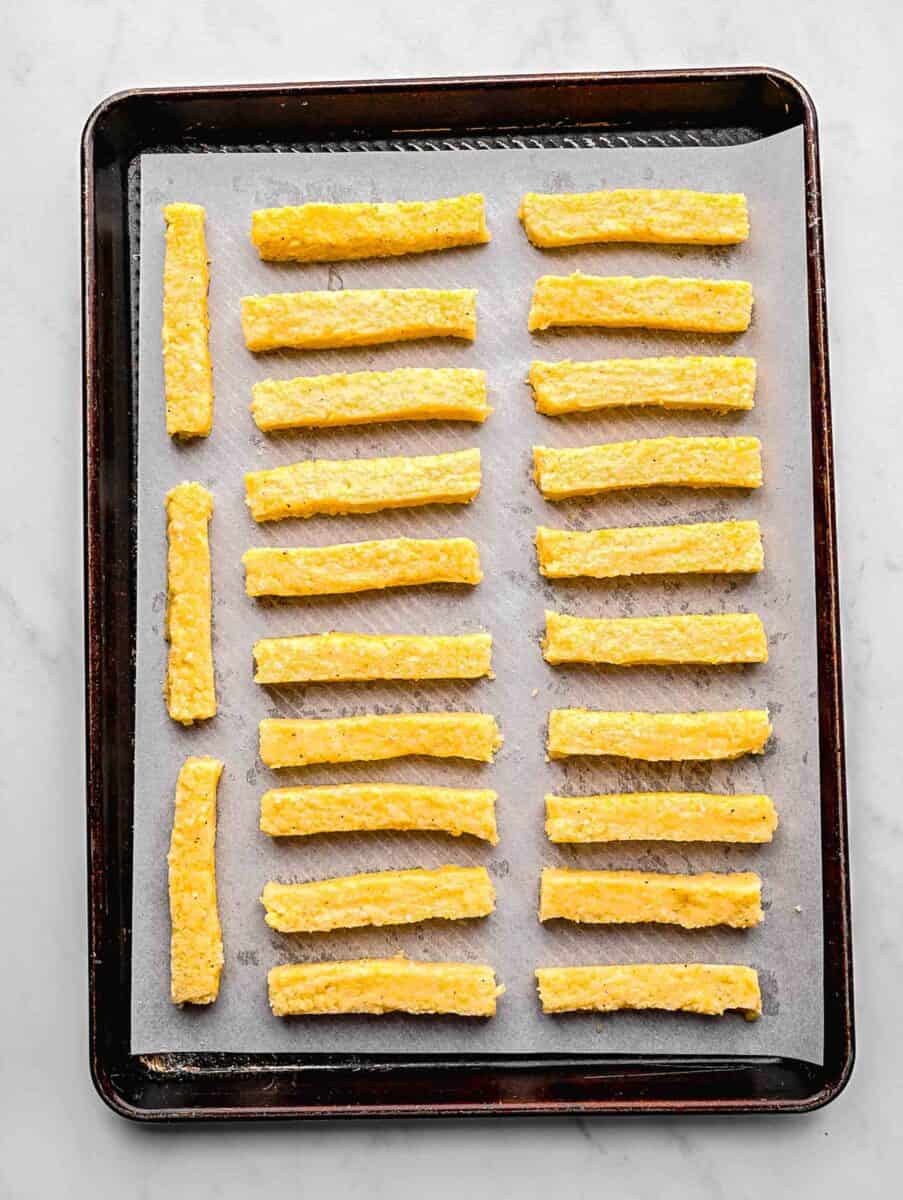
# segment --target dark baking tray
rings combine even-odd
[[[84,380],[87,824],[91,1072],[99,1095],[119,1114],[144,1121],[345,1116],[725,1112],[800,1112],[820,1107],[840,1093],[852,1069],[854,1050],[841,670],[824,269],[816,114],[806,91],[785,73],[759,68],[135,90],[116,94],[101,104],[86,123],[82,147]],[[133,802],[135,587],[137,179],[142,152],[279,148],[289,152],[359,149],[458,150],[473,146],[737,144],[799,125],[804,127],[815,533],[824,903],[825,1066],[772,1057],[534,1056],[130,1055],[131,835]]]

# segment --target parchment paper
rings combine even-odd
[[[800,129],[731,148],[479,150],[463,152],[144,155],[141,166],[138,614],[132,1001],[132,1052],[605,1052],[783,1055],[822,1061],[821,885],[803,159]],[[313,200],[432,198],[474,190],[485,193],[493,239],[488,246],[409,258],[335,265],[261,264],[247,234],[253,208]],[[342,287],[478,287],[479,336],[473,345],[440,341],[344,351],[250,354],[239,330],[239,298],[247,293]],[[494,413],[481,429],[465,424],[402,424],[263,436],[249,415],[251,385],[258,379],[405,365],[479,366],[488,370]],[[507,988],[495,1019],[360,1017],[277,1020],[267,1007],[266,970],[278,963],[401,953],[419,958],[490,961]],[[428,453],[474,446],[482,448],[484,485],[475,504],[255,525],[244,506],[243,471],[315,457]],[[515,216],[524,190],[583,190],[621,186],[679,186],[747,193],[753,234],[742,248],[589,247],[551,253],[530,247]],[[715,352],[753,354],[761,375],[754,411],[730,416],[633,411],[552,420],[536,414],[525,379],[530,360]],[[755,869],[763,875],[766,920],[753,931],[539,925],[536,913],[542,865],[694,871]],[[307,880],[361,870],[484,863],[498,888],[498,910],[487,920],[292,936],[269,931],[258,898],[266,879]],[[592,272],[749,278],[756,294],[753,326],[742,337],[591,331],[530,335],[525,326],[532,285],[540,273]],[[531,446],[577,445],[665,434],[757,434],[762,440],[766,486],[756,493],[660,490],[549,505],[531,481]],[[405,832],[273,841],[258,831],[259,797],[267,787],[372,779],[491,786],[499,792],[500,845]],[[166,857],[178,766],[190,754],[215,754],[226,762],[219,795],[218,882],[226,961],[219,1000],[210,1009],[181,1011],[169,1004]],[[477,589],[434,587],[290,602],[246,598],[240,556],[251,545],[321,544],[397,536],[469,535],[479,542],[485,578]],[[538,574],[533,543],[537,523],[577,528],[733,518],[758,518],[763,528],[766,568],[759,577],[549,582]],[[257,723],[264,716],[328,716],[416,709],[482,709],[498,715],[506,740],[494,766],[421,760],[272,772],[257,759]],[[768,847],[633,845],[554,847],[543,836],[544,794],[660,789],[768,792],[780,811],[780,828]],[[495,680],[471,683],[325,685],[265,688],[253,683],[251,647],[255,638],[322,631],[463,632],[484,628],[493,633]],[[769,631],[770,662],[747,668],[550,668],[538,649],[546,606],[583,616],[757,610]],[[547,710],[569,705],[617,709],[682,710],[769,706],[776,732],[765,756],[712,765],[626,764],[609,761],[544,761]],[[662,1014],[542,1016],[535,992],[536,965],[688,960],[749,963],[760,971],[766,1013],[759,1022]],[[184,479],[199,480],[215,493],[211,531],[218,717],[186,730],[169,721],[164,704],[165,492]],[[160,335],[165,202],[201,202],[208,212],[215,419],[212,437],[181,447],[165,434]]]

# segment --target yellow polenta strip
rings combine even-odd
[[[215,858],[217,785],[223,768],[223,762],[207,757],[186,759],[179,774],[176,791],[175,808],[168,859],[171,926],[171,996],[173,1003],[209,1004],[216,1001],[224,958],[221,930],[217,909]]]
[[[485,222],[483,195],[469,194],[457,197],[428,201],[405,201],[390,203],[308,203],[300,206],[257,210],[253,213],[251,238],[262,259],[270,261],[294,261],[323,262],[387,257],[487,243],[491,238]]]
[[[487,869],[481,867],[469,868],[447,866],[434,869],[393,870],[326,879],[302,884],[284,884],[272,881],[265,885],[261,898],[266,911],[266,924],[281,932],[317,932],[343,928],[407,924],[438,918],[451,920],[484,917],[494,910],[495,894]]]
[[[595,663],[627,666],[637,664],[721,664],[766,662],[768,658],[766,634],[760,618],[754,614],[703,615],[697,614],[633,618],[578,618],[546,610],[546,634],[542,644],[544,658],[553,665],[565,663]]]
[[[345,594],[377,589],[440,583],[477,585],[482,578],[478,547],[468,538],[430,539],[399,538],[365,542],[285,549],[273,547],[255,548],[246,552],[242,560],[246,568],[246,591],[249,596],[307,596]]]
[[[476,448],[444,454],[419,456],[340,460],[309,459],[292,465],[247,473],[245,477],[247,503],[255,520],[259,522],[288,518],[375,512],[386,509],[422,506],[433,503],[468,503],[478,494],[481,483],[480,451]]]
[[[577,273],[566,277],[542,276],[535,285],[528,326],[531,331],[540,331],[556,326],[577,326],[630,327],[701,332],[743,332],[750,324],[753,298],[751,285],[746,281],[653,277],[594,277]]]
[[[483,964],[414,961],[398,958],[289,964],[272,968],[268,974],[269,1000],[274,1016],[331,1015],[354,1013],[379,1014],[396,1011],[414,1014],[452,1014],[460,1016],[489,1017],[496,1015],[496,998],[504,992],[504,987],[497,985],[493,968]]]
[[[302,349],[323,349],[359,346],[438,337],[451,337],[473,340],[476,335],[476,291],[471,289],[448,290],[410,289],[316,291],[244,297],[241,302],[241,322],[247,346],[251,351],[265,351],[286,347]]]
[[[487,402],[486,374],[482,370],[463,368],[400,368],[389,372],[370,371],[263,381],[253,386],[252,414],[257,427],[266,432],[306,427],[328,427],[402,421],[446,420],[483,422],[492,411]]]
[[[253,648],[256,667],[255,681],[264,684],[385,680],[469,679],[491,675],[492,636],[486,633],[453,636],[401,635],[372,635],[329,633],[325,634],[259,640]]]
[[[752,437],[663,437],[569,449],[534,447],[534,479],[545,499],[558,500],[621,489],[658,486],[758,488],[762,483],[761,448],[759,439]]]
[[[766,710],[662,713],[658,712],[621,712],[571,708],[552,710],[549,715],[548,736],[548,754],[553,759],[576,755],[603,755],[650,761],[695,761],[733,759],[749,753],[762,753],[772,730]]]
[[[722,245],[737,244],[748,239],[749,227],[746,198],[744,194],[708,193],[688,190],[646,189],[617,189],[577,194],[545,194],[527,193],[522,199],[519,215],[529,240],[538,247],[555,247],[612,242]]]
[[[551,841],[557,843],[598,843],[641,840],[687,842],[770,843],[777,824],[777,816],[771,799],[764,795],[651,792],[567,797],[546,794],[546,833]]]
[[[756,379],[756,362],[753,358],[735,356],[695,356],[691,357],[628,358],[579,362],[565,361],[557,363],[534,361],[530,366],[529,377],[537,411],[549,416],[617,407],[657,407],[676,410],[708,409],[717,411],[742,410],[753,408]]]
[[[163,284],[163,319],[162,332],[167,433],[171,436],[188,437],[207,436],[212,429],[213,407],[212,370],[208,339],[209,328],[208,303],[209,271],[204,227],[206,211],[200,205],[178,203],[167,205],[163,210],[167,228]]]
[[[212,495],[198,483],[184,483],[169,491],[166,501],[168,542],[168,593],[165,628],[165,634],[170,644],[166,681],[164,689],[168,711],[172,719],[187,725],[214,716],[217,710],[214,681],[211,633],[211,574],[208,526],[213,510]]]
[[[689,963],[685,964],[636,964],[585,966],[536,969],[536,976],[543,1012],[645,1010],[680,1011],[716,1016],[731,1010],[739,1010],[749,1021],[761,1016],[761,998],[757,972],[747,966]]]
[[[763,918],[760,877],[753,872],[684,874],[632,871],[603,871],[544,868],[541,875],[540,920],[563,919],[581,923],[608,924],[650,923],[676,925],[689,929],[725,925],[736,928],[747,928],[759,924]]]
[[[495,815],[496,792],[488,789],[466,789],[394,783],[365,783],[268,790],[262,797],[260,829],[271,836],[305,836],[322,833],[391,830],[425,830],[446,832],[456,836],[467,834],[496,844],[498,840]]]
[[[495,717],[482,712],[423,712],[343,718],[265,719],[260,722],[260,757],[267,766],[275,768],[316,764],[382,760],[415,755],[443,758],[453,757],[490,762],[503,741]]]
[[[549,578],[591,577],[600,578],[652,574],[718,573],[753,573],[762,570],[764,560],[760,529],[757,521],[730,521],[726,522],[644,527],[607,528],[589,531],[568,531],[539,527],[536,536],[540,573]]]

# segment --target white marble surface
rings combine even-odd
[[[903,1062],[895,990],[903,987],[899,929],[903,834],[899,791],[903,745],[898,729],[903,498],[892,453],[903,426],[899,370],[901,134],[893,98],[903,25],[896,0],[866,0],[856,6],[830,0],[680,3],[524,0],[515,10],[479,0],[435,6],[416,0],[300,4],[297,0],[128,3],[118,0],[6,5],[0,52],[0,109],[6,118],[0,232],[5,281],[0,340],[4,412],[0,600],[4,860],[0,880],[4,969],[0,1000],[0,1196],[242,1197],[264,1191],[380,1197],[536,1194],[544,1183],[575,1199],[613,1189],[626,1198],[786,1195],[817,1186],[823,1197],[890,1194],[903,1165],[897,1108],[903,1101]],[[87,113],[103,95],[131,85],[762,63],[794,72],[811,89],[821,117],[844,619],[850,812],[853,853],[859,1055],[852,1082],[836,1104],[810,1117],[764,1120],[342,1125],[274,1128],[141,1130],[113,1116],[94,1097],[87,1072],[83,823],[78,136]]]

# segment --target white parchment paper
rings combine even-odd
[[[730,148],[479,150],[460,152],[149,154],[141,162],[138,605],[132,1001],[132,1052],[605,1053],[773,1054],[822,1061],[821,884],[803,155],[800,129]],[[253,208],[313,200],[432,198],[473,190],[486,194],[491,245],[402,259],[332,265],[261,264],[247,234]],[[439,341],[343,351],[249,354],[239,326],[239,299],[247,293],[342,287],[478,287],[478,337],[473,345]],[[277,1020],[267,1006],[265,971],[275,963],[398,953],[424,958],[491,962],[508,990],[493,1021],[399,1017]],[[251,385],[264,378],[405,365],[480,366],[488,371],[494,413],[482,428],[452,423],[404,424],[263,436],[249,417]],[[243,471],[300,459],[426,453],[477,445],[482,449],[484,486],[475,504],[255,526],[244,505]],[[524,190],[585,190],[618,185],[743,190],[749,197],[752,234],[746,246],[725,249],[606,246],[551,252],[530,247],[515,216]],[[268,930],[258,898],[266,879],[305,880],[359,871],[447,864],[485,864],[498,888],[498,910],[486,920],[290,937]],[[530,360],[721,352],[752,354],[761,375],[754,411],[730,416],[639,411],[553,419],[538,416],[524,381]],[[540,925],[535,914],[542,865],[687,871],[756,869],[763,877],[766,919],[753,931]],[[529,335],[525,321],[535,277],[578,270],[599,274],[663,274],[749,278],[756,294],[753,325],[741,338],[594,330]],[[762,439],[766,486],[757,492],[642,491],[553,505],[543,501],[531,480],[531,445],[579,445],[664,434],[755,434]],[[433,587],[290,602],[246,598],[240,556],[251,545],[323,544],[400,535],[468,535],[480,544],[485,579],[477,589]],[[532,537],[538,523],[574,528],[732,518],[758,518],[763,528],[766,568],[759,577],[550,582],[538,574]],[[178,1009],[169,1004],[166,857],[178,766],[189,754],[214,754],[226,762],[219,795],[218,882],[226,961],[219,1000],[207,1010]],[[269,786],[370,779],[496,788],[501,843],[406,833],[272,840],[258,831],[259,796]],[[494,765],[417,760],[272,773],[257,758],[257,722],[264,716],[324,716],[449,707],[497,713],[506,741]],[[762,848],[663,844],[554,847],[543,836],[543,794],[659,789],[769,792],[780,813],[774,844]],[[459,633],[483,628],[494,634],[494,681],[261,688],[253,682],[251,647],[255,638],[325,631]],[[769,631],[770,662],[747,668],[550,668],[538,649],[546,606],[584,616],[756,610]],[[776,732],[766,754],[727,764],[687,765],[544,761],[547,710],[569,705],[617,709],[682,710],[769,706]],[[686,960],[748,963],[760,970],[765,1011],[760,1022],[663,1014],[542,1016],[532,973],[537,965]],[[186,731],[169,720],[164,706],[165,492],[184,479],[199,480],[215,493],[211,531],[218,717]],[[211,438],[181,447],[165,434],[160,332],[165,202],[201,202],[207,211],[216,420]]]

